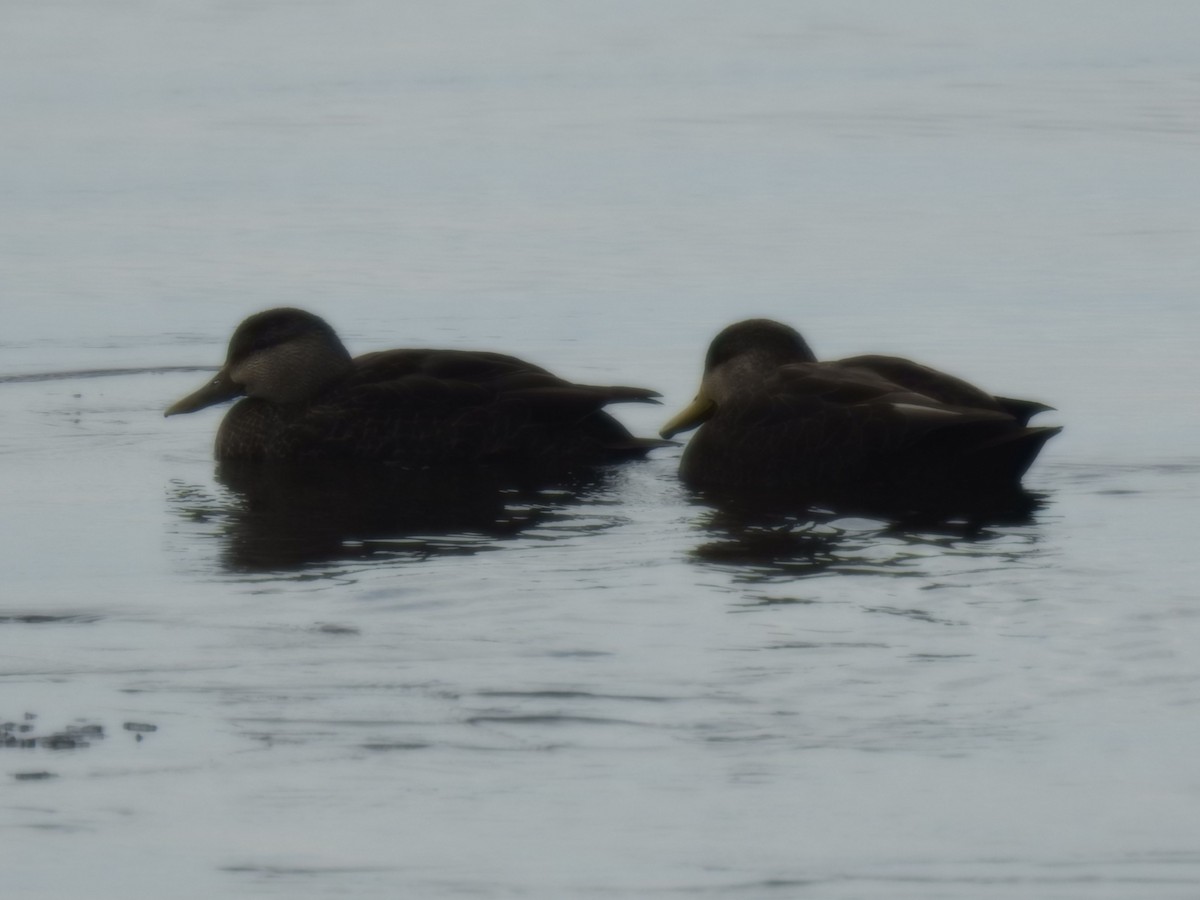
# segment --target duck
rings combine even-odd
[[[224,364],[210,381],[165,409],[165,416],[185,414],[236,399],[218,427],[214,454],[220,461],[373,461],[419,467],[492,464],[530,466],[593,464],[639,457],[667,441],[635,437],[604,408],[618,402],[658,403],[659,392],[639,387],[574,384],[520,358],[493,352],[450,349],[393,349],[352,357],[327,321],[304,310],[282,306],[250,315],[233,332]]]
[[[1031,417],[1052,408],[1039,402],[996,396],[954,376],[904,358],[870,355],[820,362],[797,329],[770,319],[749,319],[729,325],[714,337],[706,356],[700,390],[694,401],[664,425],[660,434],[667,439],[697,428],[680,460],[681,479],[694,486],[786,492],[816,499],[844,498],[951,501],[1020,490],[1020,480],[1048,440],[1061,431],[1059,426],[1029,426]]]

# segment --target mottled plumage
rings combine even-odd
[[[992,396],[964,381],[904,359],[871,355],[820,363],[797,332],[777,322],[758,319],[732,324],[714,339],[708,353],[700,392],[694,403],[665,425],[664,438],[700,426],[681,459],[681,476],[696,485],[788,491],[815,498],[844,497],[960,498],[1014,489],[1042,447],[1061,428],[1026,426],[1031,415],[1049,408],[1039,403]]]
[[[245,396],[229,410],[216,436],[216,457],[225,460],[372,460],[423,466],[450,464],[508,464],[526,466],[600,462],[643,455],[663,441],[635,438],[603,409],[609,402],[655,402],[656,392],[637,387],[576,385],[522,360],[497,353],[457,350],[403,349],[371,353],[352,359],[329,324],[308,312],[287,308],[264,311],[245,320],[231,337],[226,364],[209,384],[170,407],[165,415],[191,412],[228,399]]]

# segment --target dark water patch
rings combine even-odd
[[[1200,475],[1200,461],[1188,458],[1173,460],[1150,460],[1143,463],[1061,463],[1054,467],[1054,474],[1057,481],[1074,486],[1093,488],[1090,493],[1100,496],[1136,496],[1164,489],[1163,479],[1174,482],[1180,479],[1190,479]]]
[[[773,597],[764,595],[749,598],[742,602],[735,605],[735,609],[729,610],[734,613],[747,612],[767,607],[780,606],[802,606],[819,604],[823,601],[811,598],[785,597]]]
[[[383,720],[282,717],[231,717],[228,721],[238,728],[243,737],[268,747],[283,746],[300,747],[314,743],[339,742],[348,741],[365,749],[375,751],[421,749],[429,744],[423,739],[392,739],[377,735],[404,731],[420,723],[407,720]]]
[[[327,564],[335,561],[378,561],[403,564],[494,550],[516,538],[536,535],[543,540],[558,540],[610,526],[612,522],[572,517],[569,510],[601,496],[610,472],[602,468],[560,476],[548,474],[549,482],[529,472],[498,468],[414,469],[382,464],[303,466],[222,462],[216,469],[216,478],[225,494],[214,494],[204,487],[176,482],[168,489],[168,501],[178,519],[200,527],[199,537],[215,538],[221,545],[220,557],[224,570],[241,575],[309,572],[312,578],[326,579],[332,576]]]
[[[38,383],[43,382],[138,375],[206,372],[217,371],[214,366],[157,366],[155,367],[138,367],[74,370],[54,372],[17,375],[0,375],[0,384]]]
[[[37,718],[36,714],[27,713],[20,722],[8,720],[0,722],[0,748],[21,749],[73,750],[87,748],[94,742],[105,738],[105,732],[102,725],[85,722],[69,725],[61,729],[45,733],[39,733],[34,723]]]
[[[766,645],[761,649],[772,650],[800,649],[805,650],[834,649],[890,649],[888,644],[876,642],[835,642],[793,641],[795,642],[782,642]]]
[[[235,717],[227,719],[232,723],[244,724],[321,726],[337,728],[342,727],[392,727],[411,723],[400,720],[370,719],[342,719],[315,717],[309,718],[301,717],[264,716]]]
[[[878,613],[906,618],[925,623],[956,627],[965,625],[966,623],[938,617],[924,610],[919,609],[884,606],[868,607],[864,611],[871,613]]]
[[[702,739],[705,743],[720,744],[759,743],[783,740],[785,735],[775,732],[748,732],[744,733],[730,733],[705,735]]]
[[[584,691],[556,690],[517,691],[513,690],[483,690],[475,692],[475,696],[493,698],[569,700],[611,700],[653,703],[663,703],[674,702],[681,698],[652,696],[596,693]]]
[[[768,878],[756,881],[743,881],[718,884],[694,884],[659,888],[652,893],[660,895],[680,895],[685,897],[694,896],[721,896],[727,894],[740,897],[768,893],[773,894],[777,892],[781,895],[789,897],[796,896],[795,891],[804,891],[827,883],[827,879],[807,878]]]
[[[32,771],[30,772],[21,772],[13,773],[12,777],[16,780],[21,781],[34,781],[47,780],[59,777],[57,774],[47,771]]]
[[[324,634],[343,636],[357,636],[361,634],[361,629],[355,626],[343,625],[332,623],[318,623],[312,627],[313,631]]]
[[[1074,888],[1102,889],[1106,885],[1118,888],[1191,886],[1200,884],[1200,876],[1190,877],[1115,875],[1104,871],[1113,861],[1060,864],[1085,868],[1094,866],[1097,871],[1068,875],[1042,874],[1037,865],[1015,861],[1009,865],[1028,870],[1013,873],[991,872],[995,865],[991,861],[977,865],[981,872],[943,875],[882,872],[877,874],[837,873],[818,878],[774,878],[755,881],[663,888],[653,893],[700,897],[715,896],[743,897],[770,894],[791,897],[798,890],[806,892],[822,888],[850,888],[856,892],[850,896],[889,896],[889,891],[904,890],[903,896],[910,896],[907,889],[914,887],[939,890],[938,897],[945,896],[939,889],[961,891],[995,888],[1025,890],[1020,896],[1050,896],[1030,893],[1039,889]],[[968,893],[958,893],[952,896],[972,896]],[[935,868],[944,869],[947,865],[939,864]]]
[[[219,867],[218,871],[239,874],[254,874],[272,878],[294,876],[306,877],[325,876],[337,876],[353,874],[365,874],[396,871],[394,867],[376,866],[286,866],[247,864],[233,864]]]
[[[574,724],[630,726],[640,728],[655,728],[660,726],[655,723],[646,723],[623,719],[566,714],[489,714],[468,717],[465,722],[470,725],[492,725],[496,724],[535,725],[565,725]]]
[[[738,568],[745,566],[784,570],[792,574],[814,574],[835,567],[840,562],[835,552],[838,538],[823,534],[781,528],[763,530],[745,529],[736,534],[729,532],[727,538],[698,545],[692,552],[694,559],[719,566]]]
[[[99,621],[102,617],[98,615],[82,614],[69,614],[59,615],[37,614],[10,614],[0,615],[0,625],[7,624],[29,624],[33,625],[52,624],[89,624]]]
[[[1026,558],[1039,538],[1032,511],[998,510],[992,519],[921,521],[909,518],[890,519],[880,514],[851,513],[813,507],[798,511],[745,503],[708,507],[694,522],[709,537],[690,552],[692,562],[731,573],[737,583],[758,583],[819,577],[872,575],[896,578],[926,578],[929,559],[949,556],[976,557],[1000,569]]]
[[[887,568],[888,564],[884,562],[872,562],[868,563],[848,564],[839,567],[838,574],[847,575],[887,575],[894,578],[926,578],[926,573],[922,571],[904,571],[897,568]]]

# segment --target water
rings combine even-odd
[[[1200,495],[1195,353],[1200,124],[1193,3],[865,3],[216,3],[7,3],[1,43],[0,262],[6,327],[0,343],[1,720],[33,747],[0,747],[4,889],[9,896],[510,897],[1196,897],[1200,884],[1195,508]],[[807,515],[747,523],[692,496],[674,478],[678,450],[553,489],[473,494],[478,503],[440,502],[438,519],[321,518],[309,528],[254,514],[240,488],[209,459],[219,410],[164,421],[160,410],[198,384],[242,316],[284,302],[327,315],[355,352],[416,344],[505,349],[577,379],[656,386],[666,405],[618,410],[636,432],[649,435],[693,394],[706,341],[729,320],[767,314],[800,326],[820,355],[902,352],[1005,393],[1053,402],[1064,425],[1027,480],[1045,498],[1035,515],[982,530],[895,529],[868,517]]]

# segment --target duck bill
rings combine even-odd
[[[660,431],[662,437],[668,439],[678,434],[694,429],[709,419],[716,409],[716,404],[710,399],[706,397],[702,391],[690,404],[667,422]]]
[[[169,416],[194,412],[212,405],[244,395],[244,388],[233,381],[227,369],[222,368],[213,379],[198,390],[181,399],[165,410],[164,416]]]

